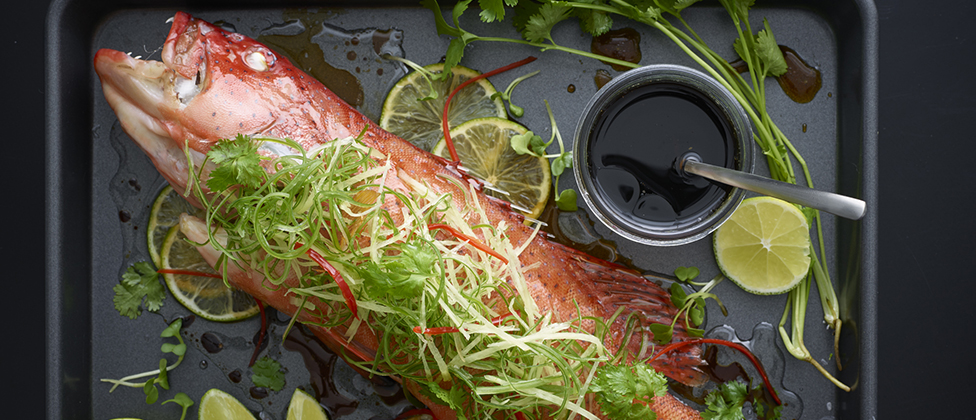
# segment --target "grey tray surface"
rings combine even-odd
[[[48,232],[48,418],[148,417],[158,406],[148,408],[130,388],[111,393],[98,379],[143,371],[157,363],[159,338],[151,332],[163,329],[166,320],[187,314],[171,297],[160,314],[145,314],[135,322],[119,316],[111,307],[112,287],[128,263],[148,259],[142,235],[149,204],[163,183],[149,162],[122,132],[104,100],[89,63],[97,48],[116,48],[155,59],[168,27],[164,20],[180,9],[211,21],[222,20],[250,37],[283,20],[282,9],[265,9],[268,3],[215,1],[185,9],[183,3],[151,2],[88,3],[67,0],[53,4],[48,23]],[[759,298],[742,292],[726,281],[717,291],[732,311],[727,318],[711,307],[708,314],[710,334],[727,335],[762,346],[768,342],[779,385],[793,395],[791,410],[805,418],[872,418],[876,415],[877,177],[877,26],[874,5],[867,1],[810,1],[762,5],[752,13],[755,18],[769,17],[780,43],[792,47],[823,73],[824,87],[811,104],[794,104],[772,83],[769,91],[771,116],[805,156],[820,188],[857,196],[868,202],[869,214],[856,224],[827,217],[825,229],[828,259],[837,287],[848,290],[846,304],[857,329],[844,337],[847,368],[839,375],[845,382],[859,384],[850,394],[836,390],[807,364],[783,355],[783,349],[767,324],[777,324],[786,297]],[[222,387],[268,418],[283,418],[291,388],[309,384],[300,356],[273,340],[268,350],[288,368],[288,391],[262,400],[247,396],[246,360],[257,320],[223,326],[198,319],[187,329],[191,350],[172,380],[196,400],[209,388]],[[548,98],[564,136],[571,132],[586,100],[595,92],[594,73],[609,66],[558,53],[478,44],[467,50],[463,64],[485,71],[531,55],[541,57],[524,71],[542,70],[542,74],[519,85],[521,98]],[[370,28],[402,30],[404,56],[419,63],[436,62],[446,49],[447,40],[434,32],[431,14],[409,2],[376,1],[363,10],[360,2],[329,3],[326,24],[349,31]],[[597,233],[617,242],[619,251],[643,268],[666,273],[681,265],[698,265],[706,278],[716,274],[709,241],[668,249],[634,246],[598,227]],[[378,117],[378,104],[403,72],[402,68],[371,59],[352,66],[346,58],[346,47],[340,43],[326,60],[351,72],[362,66],[363,112],[372,119]],[[403,409],[403,405],[388,406],[371,393],[369,385],[339,362],[334,373],[344,382],[343,394],[360,405],[348,418],[382,418]],[[724,11],[710,4],[685,12],[690,24],[724,56],[732,57],[731,34]],[[645,63],[694,64],[660,35],[644,30],[641,47]],[[825,365],[831,352],[829,331],[812,327],[822,316],[814,295],[808,311],[807,347]],[[548,132],[543,102],[525,99],[526,117],[520,121],[535,131]],[[225,338],[226,350],[214,355],[203,351],[197,339],[205,332],[215,332]],[[559,25],[554,37],[580,49],[589,48],[574,25]],[[461,25],[510,37],[518,35],[507,25],[480,26],[471,11]],[[227,380],[227,372],[243,367],[246,379],[237,385]],[[522,73],[498,75],[492,82],[500,88]],[[284,318],[272,318],[272,337],[279,337]],[[129,211],[133,220],[120,223],[119,211]],[[571,177],[562,177],[563,187],[573,187]]]

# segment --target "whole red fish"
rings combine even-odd
[[[337,138],[353,137],[366,128],[362,141],[390,159],[391,169],[385,185],[391,189],[408,190],[404,177],[420,181],[436,194],[451,194],[456,208],[465,208],[467,194],[458,187],[471,181],[450,164],[381,129],[317,81],[262,44],[240,34],[230,33],[184,13],[177,13],[163,48],[162,62],[137,60],[120,51],[101,49],[93,60],[106,97],[126,132],[146,152],[163,176],[180,192],[187,186],[188,164],[184,146],[189,146],[189,155],[198,168],[210,148],[220,140],[243,134],[294,139],[307,149]],[[676,312],[666,291],[634,272],[578,252],[537,235],[505,203],[478,193],[476,198],[494,225],[504,221],[510,241],[516,246],[531,241],[518,260],[522,267],[535,267],[525,274],[529,291],[543,313],[551,313],[555,322],[571,321],[581,316],[608,319],[621,307],[625,308],[624,316],[618,318],[603,343],[614,354],[624,340],[624,320],[627,313],[636,313],[644,323],[671,324]],[[705,382],[706,376],[698,367],[703,364],[698,346],[688,346],[681,352],[665,355],[651,364],[657,370],[681,383],[696,386]],[[288,315],[298,312],[294,302],[282,292],[262,287],[260,274],[239,271],[230,273],[232,284]],[[345,348],[365,358],[376,351],[378,338],[370,328],[360,328],[351,342],[343,341],[344,326],[332,329],[310,326],[312,331],[335,350]],[[697,418],[697,413],[668,396],[654,399],[660,418]],[[189,238],[202,242],[207,238],[204,224],[186,217],[182,228]],[[416,384],[407,383],[405,387],[433,408],[439,420],[455,419],[455,412],[432,403],[416,389]],[[628,350],[634,355],[648,355],[649,348],[640,348],[641,341],[649,342],[649,331],[643,330],[648,340],[630,339]],[[212,248],[201,247],[201,253],[213,264],[218,256]],[[689,338],[678,322],[673,339],[680,342]]]

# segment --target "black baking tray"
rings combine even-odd
[[[403,49],[406,57],[420,63],[437,62],[446,49],[446,38],[436,36],[429,11],[419,10],[416,1],[166,1],[99,1],[63,0],[52,3],[47,22],[47,295],[47,419],[124,417],[179,418],[176,406],[145,406],[139,390],[123,389],[111,394],[99,378],[121,376],[155,368],[163,321],[186,313],[170,297],[161,315],[147,314],[132,322],[112,310],[111,289],[128,263],[148,259],[141,239],[149,204],[163,183],[137,148],[126,142],[102,96],[91,65],[94,52],[104,46],[158,59],[158,49],[168,29],[165,18],[178,10],[232,24],[247,36],[282,19],[283,8],[323,8],[328,16],[327,23],[341,29],[396,28],[404,31]],[[824,73],[824,87],[812,103],[801,105],[790,102],[771,81],[768,85],[771,115],[809,161],[819,187],[862,198],[868,203],[868,213],[859,223],[825,217],[829,265],[847,317],[841,351],[849,368],[839,373],[841,381],[857,385],[850,394],[837,390],[807,364],[785,356],[777,337],[773,352],[778,352],[780,384],[799,397],[803,418],[875,418],[877,410],[877,79],[877,18],[874,3],[865,0],[760,2],[751,14],[756,19],[768,16],[779,42],[793,48]],[[248,356],[255,319],[225,327],[197,319],[188,329],[190,348],[184,366],[174,372],[174,386],[198,401],[206,389],[221,386],[265,418],[282,418],[289,394],[258,400],[249,397],[244,386],[230,384],[225,374],[235,366],[228,359]],[[501,49],[479,44],[467,50],[464,64],[484,71],[534,54],[541,58],[527,70],[542,69],[543,74],[520,85],[519,98],[547,98],[553,106],[562,134],[570,135],[585,101],[595,92],[594,71],[610,67],[595,61],[519,47]],[[774,338],[768,323],[753,329],[758,319],[776,326],[785,298],[747,296],[726,281],[717,291],[732,311],[727,319],[710,306],[708,314],[710,335],[733,331],[743,341]],[[675,248],[650,248],[626,243],[600,227],[595,232],[617,242],[619,251],[644,269],[667,272],[680,265],[698,264],[706,278],[716,273],[708,241]],[[728,18],[717,4],[704,3],[686,11],[686,17],[720,54],[733,58]],[[338,362],[333,372],[348,388],[345,397],[366,402],[345,418],[382,418],[382,413],[401,409],[375,402],[349,368]],[[824,365],[833,365],[829,332],[819,326],[820,310],[815,291],[808,309],[806,345]],[[661,63],[694,64],[660,35],[648,34],[642,42],[643,64]],[[380,79],[374,72],[361,77],[364,95],[363,111],[373,119],[386,89],[402,74],[402,68]],[[310,389],[299,357],[281,349],[280,339],[268,348],[289,367],[288,392],[296,386]],[[535,130],[549,133],[543,104],[533,99],[521,99],[527,116],[520,121]],[[554,34],[561,43],[588,49],[588,41],[572,23],[563,23]],[[200,350],[199,334],[220,331],[229,349],[216,355]],[[484,34],[516,35],[509,26],[493,24]],[[500,89],[520,73],[499,75],[494,82]],[[474,11],[467,12],[464,27],[479,28]],[[562,188],[574,186],[570,176],[563,176]],[[284,325],[282,317],[272,316],[272,327]],[[130,213],[132,221],[120,221],[119,211]],[[710,40],[729,41],[727,47]],[[337,54],[334,64],[346,59]]]

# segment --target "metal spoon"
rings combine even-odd
[[[813,189],[771,179],[757,175],[703,163],[701,158],[696,152],[687,152],[679,158],[678,166],[679,172],[695,174],[717,182],[785,200],[794,203],[824,211],[852,220],[859,220],[866,214],[866,203],[861,200],[838,194]]]

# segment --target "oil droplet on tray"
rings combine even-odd
[[[805,133],[807,132],[807,124],[802,124],[802,132]]]
[[[236,369],[228,374],[228,378],[231,382],[236,383],[240,383],[242,379],[242,373],[240,369]]]
[[[218,336],[210,332],[208,332],[203,334],[200,338],[200,342],[203,347],[211,354],[220,352],[223,348],[223,344]]]
[[[640,48],[640,35],[634,28],[621,28],[623,29],[613,30],[594,38],[591,43],[591,51],[596,54],[636,64],[640,62],[642,56]],[[616,64],[610,64],[613,69],[619,71],[624,71],[629,69],[629,67]]]
[[[594,81],[598,90],[608,83],[613,78],[608,71],[604,69],[598,69],[594,77]]]
[[[788,47],[780,45],[780,48],[787,63],[787,72],[776,78],[784,92],[793,100],[798,103],[807,103],[813,100],[815,96],[820,89],[822,84],[822,80],[820,71],[806,63],[795,51]]]
[[[574,84],[569,84],[567,88],[567,92],[572,93],[574,93],[576,90],[576,88]]]

